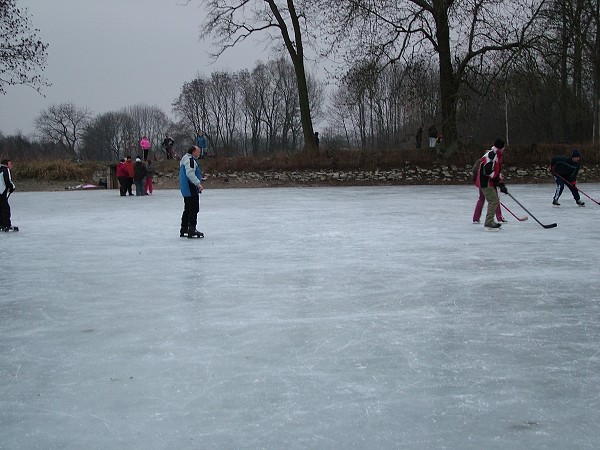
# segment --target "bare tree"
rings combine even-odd
[[[252,72],[244,71],[240,74],[240,86],[242,91],[244,118],[244,134],[247,134],[246,129],[249,125],[250,129],[250,147],[253,155],[258,155],[263,123],[262,116],[262,107],[261,98],[262,90],[259,80],[263,80],[267,77],[260,76],[266,67],[260,63]]]
[[[151,151],[155,152],[159,149],[165,134],[171,124],[165,113],[158,107],[145,104],[138,104],[123,108],[122,112],[130,117],[134,131],[132,134],[131,141],[127,143],[127,151],[133,156],[140,153],[139,141],[144,134],[152,143]]]
[[[49,85],[39,72],[44,70],[46,62],[48,44],[43,43],[37,36],[38,29],[32,29],[27,13],[27,9],[19,9],[16,5],[16,0],[0,0],[0,93],[6,93],[6,86],[17,85],[27,85],[40,92],[41,88]]]
[[[208,132],[210,128],[208,113],[209,89],[210,81],[200,76],[193,80],[184,84],[178,97],[173,104],[173,110],[177,116],[181,118],[186,126],[192,130],[192,141],[200,131]],[[209,146],[214,147],[212,141]],[[207,135],[210,141],[210,133]]]
[[[546,64],[549,76],[557,76],[560,80],[560,85],[557,96],[561,118],[560,131],[563,140],[571,141],[585,134],[585,125],[588,121],[589,111],[593,110],[594,56],[598,39],[595,19],[598,9],[598,2],[586,0],[550,0],[544,16],[546,33],[546,38],[538,49],[541,57]]]
[[[117,160],[126,155],[127,143],[135,140],[137,136],[133,134],[134,127],[133,120],[128,115],[123,112],[109,112],[100,115],[93,119],[86,129],[83,138],[83,148],[82,152],[86,160],[90,159],[103,160]]]
[[[593,98],[594,104],[594,109],[595,113],[593,122],[594,124],[593,128],[595,132],[595,138],[598,138],[597,142],[600,144],[600,2],[596,1],[591,3],[592,7],[591,9],[592,21],[594,34],[593,38],[588,41],[588,45],[591,63],[593,71],[593,84],[594,94]]]
[[[342,41],[352,44],[352,57],[369,59],[386,63],[402,60],[409,60],[415,55],[430,55],[437,58],[438,63],[442,126],[444,141],[450,146],[457,138],[456,115],[460,89],[476,73],[486,73],[482,68],[501,68],[512,55],[507,52],[515,52],[527,45],[538,36],[532,30],[541,8],[546,0],[526,0],[518,2],[505,0],[468,0],[464,1],[446,0],[347,0],[334,4],[320,0],[316,1],[324,8],[324,24],[336,36],[331,48],[337,48]]]
[[[274,38],[278,37],[282,40],[291,60],[295,72],[300,113],[305,147],[311,149],[315,149],[313,125],[309,97],[305,60],[304,37],[308,34],[306,21],[308,16],[304,0],[203,0],[208,9],[208,14],[205,26],[207,34],[215,36],[218,50],[214,56],[218,58],[223,52],[257,33],[268,33],[275,30],[279,34],[270,36]],[[278,38],[273,42],[281,42]]]
[[[211,76],[211,82],[209,85],[209,96],[207,104],[208,108],[209,119],[213,126],[211,130],[210,137],[214,149],[222,148],[229,157],[234,151],[234,140],[238,126],[238,112],[240,101],[239,85],[237,82],[237,76],[224,72],[214,72]]]
[[[38,134],[42,141],[46,141],[57,144],[61,147],[65,154],[72,158],[79,158],[79,144],[87,126],[91,119],[91,113],[85,108],[81,108],[77,107],[71,103],[64,103],[57,105],[52,105],[42,112],[35,118],[34,123]]]

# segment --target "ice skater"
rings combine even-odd
[[[485,202],[485,197],[483,191],[478,187],[479,197],[476,203],[475,209],[472,217],[473,224],[479,224],[483,207]],[[481,159],[478,159],[474,164],[472,170],[472,178],[474,183],[476,183],[478,172],[480,168],[481,163]],[[501,206],[499,202],[495,212],[497,222],[501,223],[505,223],[509,222],[502,216]],[[497,194],[497,188],[496,191]]]
[[[494,221],[494,215],[499,205],[499,200],[496,187],[499,187],[501,192],[508,193],[507,189],[503,181],[503,177],[501,173],[503,156],[505,143],[502,139],[497,139],[491,149],[482,156],[480,163],[475,182],[476,186],[479,188],[488,204],[484,227],[484,231],[499,231],[501,224]]]
[[[485,201],[485,196],[481,188],[479,188],[479,197],[476,204],[473,216],[473,224],[479,224],[482,211]],[[497,208],[496,206],[495,215],[497,222],[502,223],[506,223],[509,221],[502,216],[501,206],[499,202]],[[493,188],[496,190],[496,196],[497,194],[497,188]]]
[[[120,190],[120,196],[126,196],[128,190],[129,182],[129,170],[125,164],[125,160],[126,159],[122,158],[117,165],[116,173],[119,184]]]
[[[566,184],[573,196],[577,205],[582,207],[586,204],[582,201],[581,201],[579,192],[576,186],[576,180],[580,165],[581,154],[576,148],[572,152],[570,157],[559,155],[554,156],[551,161],[551,172],[555,179],[556,185],[557,185],[553,199],[552,205],[556,207],[560,206],[559,199],[563,191]]]
[[[11,159],[3,159],[0,163],[0,231],[6,232],[13,231],[19,231],[18,227],[12,226],[11,219],[11,212],[8,200],[10,194],[14,191],[16,187],[12,180],[11,174],[11,170],[13,166]]]
[[[144,196],[144,180],[146,176],[147,171],[143,163],[138,156],[134,165],[134,180],[136,188],[136,196]]]
[[[179,173],[180,185],[180,190],[184,200],[184,210],[181,218],[180,237],[195,238],[203,238],[204,234],[196,229],[197,223],[197,215],[199,211],[199,194],[203,191],[202,181],[203,181],[201,169],[197,161],[202,150],[197,146],[192,146],[182,158],[180,162],[180,169]]]
[[[148,159],[146,167],[146,176],[144,184],[144,195],[152,195],[153,193],[153,178],[155,170],[154,167],[153,163],[151,159]]]

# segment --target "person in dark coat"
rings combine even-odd
[[[582,201],[581,201],[579,192],[576,186],[577,181],[576,180],[580,165],[581,154],[578,149],[574,149],[570,157],[559,155],[554,156],[551,161],[551,172],[554,177],[557,186],[555,191],[552,204],[557,207],[560,206],[559,199],[564,189],[565,185],[569,188],[577,205],[582,207],[586,204]]]
[[[8,159],[3,159],[0,164],[0,231],[18,231],[18,227],[13,227],[11,221],[11,212],[8,200],[9,195],[15,190],[15,185],[12,181],[11,173],[12,165],[12,161]]]
[[[422,124],[418,127],[415,138],[416,140],[416,148],[419,149],[420,149],[422,144],[423,130],[423,126]]]
[[[143,188],[144,182],[145,177],[147,172],[145,167],[140,158],[138,156],[134,165],[134,181],[136,188],[136,196],[143,196],[144,194]]]

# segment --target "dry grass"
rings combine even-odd
[[[56,160],[48,160],[20,161],[16,160],[12,162],[14,166],[13,171],[14,178],[19,179],[28,179],[42,181],[61,181],[84,180],[90,180],[96,171],[102,169],[106,169],[106,164],[100,163],[93,163],[79,164],[68,161]]]
[[[357,151],[324,149],[317,153],[302,152],[293,154],[279,153],[268,156],[251,157],[209,158],[200,162],[204,173],[262,171],[270,170],[281,171],[333,170],[383,170],[413,166],[422,167],[448,165],[469,165],[484,153],[485,147],[462,148],[450,157],[445,157],[427,148],[389,151]],[[54,160],[43,161],[14,160],[14,178],[36,180],[42,182],[91,180],[95,172],[106,169],[107,165],[116,165],[116,162],[95,162],[79,164],[68,161]],[[512,166],[525,167],[533,165],[547,165],[553,155],[560,154],[568,155],[574,146],[562,144],[537,144],[539,145],[509,147],[505,155],[505,163]],[[600,164],[600,146],[582,145],[578,147],[583,155],[583,164]],[[179,160],[156,161],[156,170],[160,172],[173,172],[178,170]]]

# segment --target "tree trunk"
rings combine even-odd
[[[303,57],[298,61],[293,60],[293,63],[296,75],[298,90],[300,116],[304,139],[304,149],[316,151],[319,149],[316,146],[314,138],[314,132],[310,108],[310,103],[309,99],[308,86],[305,73]]]
[[[304,57],[302,36],[299,18],[295,9],[294,0],[287,0],[287,6],[289,14],[293,27],[294,36],[293,40],[289,33],[287,26],[274,0],[268,0],[268,3],[279,25],[284,42],[292,61],[295,71],[298,93],[301,123],[304,137],[304,146],[305,150],[318,151],[314,138],[314,132],[310,110],[310,105],[306,75],[304,64]]]
[[[438,47],[440,85],[441,108],[442,120],[442,133],[444,145],[447,149],[457,140],[456,111],[457,106],[456,101],[458,88],[452,62],[450,46],[450,38],[449,21],[446,6],[446,2],[437,0],[434,4],[434,17],[436,24],[436,35]]]

